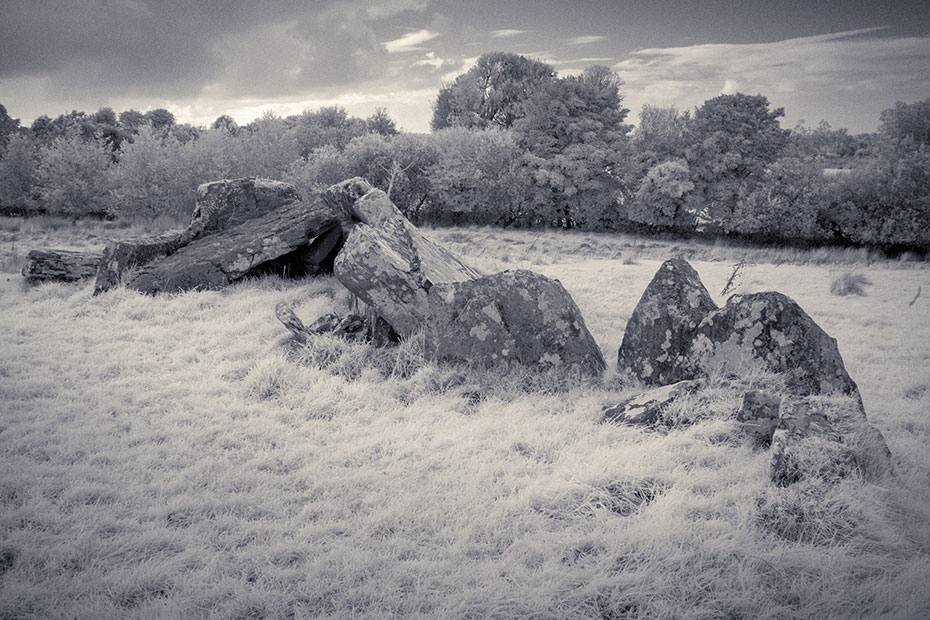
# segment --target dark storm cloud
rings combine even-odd
[[[91,89],[170,95],[196,94],[207,84],[218,90],[242,88],[259,93],[273,84],[279,89],[336,84],[371,77],[384,67],[386,51],[378,42],[370,23],[408,10],[424,8],[425,0],[385,0],[365,3],[326,1],[267,0],[263,2],[212,0],[193,2],[183,0],[34,0],[7,4],[0,25],[0,78],[39,76],[51,78],[60,94]]]

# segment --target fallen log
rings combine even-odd
[[[101,259],[101,253],[95,252],[60,250],[31,250],[27,255],[27,261],[22,270],[23,276],[31,283],[35,283],[47,281],[59,281],[72,282],[93,276]]]

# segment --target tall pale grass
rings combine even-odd
[[[907,306],[919,285],[930,291],[930,270],[920,265],[856,264],[873,281],[867,297],[836,298],[828,285],[849,264],[779,264],[751,256],[735,292],[776,289],[792,296],[833,336],[862,392],[870,418],[885,434],[897,460],[897,477],[876,484],[855,477],[834,485],[812,482],[779,489],[767,481],[767,454],[741,439],[734,423],[740,392],[720,381],[667,415],[668,425],[657,431],[600,423],[601,408],[641,389],[616,373],[614,360],[626,320],[663,257],[660,248],[638,247],[635,265],[613,257],[614,240],[591,236],[589,257],[561,236],[476,230],[448,242],[485,271],[525,266],[559,278],[572,293],[612,368],[595,380],[526,372],[504,375],[430,363],[416,339],[383,351],[323,336],[299,347],[274,317],[274,304],[285,300],[307,321],[332,309],[348,309],[349,297],[331,277],[293,283],[268,277],[219,290],[147,298],[121,288],[93,298],[91,284],[24,286],[14,273],[0,280],[0,618],[918,618],[930,615],[930,456],[928,299]],[[721,291],[739,256],[691,258],[710,292]],[[758,372],[746,380],[777,386],[778,378]]]

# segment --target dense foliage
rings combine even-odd
[[[579,76],[559,77],[551,65],[512,54],[495,52],[480,57],[474,67],[441,89],[434,104],[431,134],[400,133],[385,109],[365,119],[350,117],[342,107],[330,107],[282,118],[269,113],[243,126],[225,114],[205,128],[182,124],[168,110],[71,112],[53,119],[44,115],[25,128],[0,105],[0,211],[10,213],[44,212],[69,217],[98,216],[184,219],[191,214],[196,185],[219,178],[258,176],[292,181],[306,196],[344,178],[359,175],[385,191],[412,220],[441,223],[579,227],[594,230],[661,230],[747,237],[758,240],[873,245],[889,248],[930,248],[930,99],[885,110],[877,133],[853,135],[822,122],[815,130],[800,124],[789,131],[781,127],[782,108],[773,109],[765,96],[740,94],[715,96],[692,111],[644,105],[635,130],[628,123],[620,78],[606,67],[592,66]]]

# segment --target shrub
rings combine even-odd
[[[112,205],[109,189],[108,169],[111,162],[110,152],[104,143],[96,140],[86,141],[78,135],[57,138],[48,146],[41,149],[35,178],[41,205],[51,214],[66,216],[76,219],[85,216],[111,215]]]

